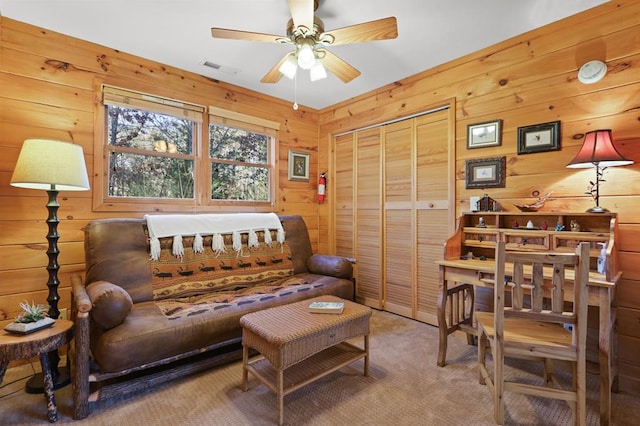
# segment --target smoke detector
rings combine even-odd
[[[592,60],[582,65],[578,72],[578,79],[581,83],[586,84],[591,84],[595,83],[599,81],[606,75],[607,71],[607,65],[603,62],[599,60]]]

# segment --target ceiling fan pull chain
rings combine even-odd
[[[294,110],[298,110],[297,95],[297,74],[298,74],[297,72],[294,76],[294,101],[293,108]]]

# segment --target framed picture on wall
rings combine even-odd
[[[499,157],[478,159],[467,160],[465,164],[465,177],[466,189],[475,188],[494,188],[505,187],[506,169],[506,156]]]
[[[304,152],[289,150],[288,157],[288,180],[293,181],[309,181],[309,167],[310,155],[308,152]]]
[[[501,145],[501,134],[502,120],[501,119],[480,123],[472,124],[467,126],[467,149],[497,146]]]
[[[518,129],[518,145],[517,154],[523,154],[560,150],[560,121],[553,122],[545,123],[535,125],[520,127]]]

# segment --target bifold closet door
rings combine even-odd
[[[449,110],[444,110],[416,118],[416,220],[417,290],[415,319],[435,325],[437,321],[436,303],[439,285],[439,272],[435,261],[442,259],[444,243],[452,231],[454,212],[448,196],[452,191],[450,180],[445,178],[453,173],[450,169],[449,131]]]
[[[336,254],[355,258],[354,275],[356,282],[356,301],[377,308],[382,308],[382,275],[381,182],[381,150],[380,127],[336,137],[335,147],[336,193]]]
[[[413,203],[415,163],[413,120],[407,120],[384,126],[383,144],[384,148],[384,204],[384,309],[388,311],[409,317],[413,317],[413,312],[415,293],[415,223]]]
[[[383,275],[382,250],[382,217],[381,208],[382,196],[381,192],[382,160],[380,127],[356,132],[356,145],[357,149],[356,158],[355,197],[356,201],[355,215],[356,213],[355,252],[357,263],[357,286],[356,297],[364,304],[377,308],[382,308],[382,279]]]
[[[336,254],[340,256],[349,257],[355,257],[354,248],[354,178],[355,174],[354,169],[355,164],[354,159],[354,134],[347,134],[335,138],[335,158],[340,160],[335,162],[335,179],[328,184],[335,190],[335,236]]]
[[[444,241],[453,230],[453,173],[451,149],[452,140],[449,110],[441,110],[413,118],[336,137],[334,154],[336,195],[335,224],[336,254],[355,258],[356,300],[361,303],[436,325],[436,304],[439,282],[435,261],[442,258]]]

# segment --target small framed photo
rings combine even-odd
[[[497,146],[501,145],[501,134],[502,120],[495,120],[486,122],[473,124],[467,126],[467,149]]]
[[[505,187],[506,169],[506,156],[498,157],[467,160],[465,164],[465,177],[466,189],[477,188],[496,188]]]
[[[289,150],[288,157],[288,180],[293,181],[309,181],[309,167],[310,155],[308,152],[304,152]]]
[[[560,121],[553,122],[545,123],[535,125],[520,127],[518,129],[518,135],[517,154],[524,154],[560,150]]]

